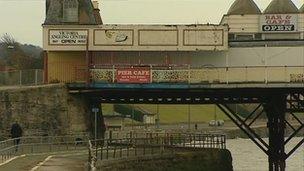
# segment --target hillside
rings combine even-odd
[[[5,34],[1,37],[0,35],[0,66],[10,67],[10,68],[15,70],[34,69],[42,69],[43,67],[43,50],[41,47],[29,44],[23,44],[16,41],[13,37],[8,34]]]
[[[160,122],[164,124],[179,123],[188,121],[188,105],[159,105]],[[214,119],[216,114],[217,119],[221,119],[226,120],[228,119],[220,110],[213,105],[191,105],[190,109],[191,113],[191,122],[209,122],[209,121]],[[157,105],[136,105],[134,106],[140,107],[152,113],[157,113]],[[113,114],[113,105],[111,104],[103,104],[103,112],[105,115],[109,115]]]

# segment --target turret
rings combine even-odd
[[[47,0],[46,3],[46,18],[44,24],[48,25],[75,24],[83,24],[92,25],[97,24],[97,23],[94,16],[94,8],[92,3],[91,0]]]
[[[300,13],[304,13],[304,3],[301,8],[299,10]]]
[[[230,15],[236,15],[253,14],[261,14],[261,12],[257,5],[256,4],[253,0],[235,0],[235,1],[231,6],[227,14]]]
[[[266,9],[265,8],[264,14],[287,14],[298,13],[299,11],[295,4],[290,0],[272,0],[272,1]]]

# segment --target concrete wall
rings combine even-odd
[[[5,139],[9,132],[10,128],[13,122],[17,120],[20,124],[24,131],[25,135],[31,135],[35,134],[40,135],[45,134],[52,135],[56,134],[58,135],[63,134],[84,132],[89,129],[89,112],[86,99],[82,97],[68,94],[67,88],[63,85],[47,85],[49,86],[26,87],[22,87],[0,88],[0,128],[1,134]]]
[[[224,16],[221,22],[221,24],[225,24],[229,25],[229,33],[255,33],[259,32],[259,15],[231,15],[227,16]]]
[[[207,66],[222,67],[233,67],[256,66],[304,66],[304,46],[285,46],[283,47],[234,47],[225,52],[209,52],[205,51],[193,52],[145,52],[141,53],[137,52],[115,52],[111,53],[103,52],[97,53],[94,57],[93,61],[98,64],[111,64],[112,61],[115,64],[152,64],[164,64],[168,63],[177,65],[188,64],[195,67]]]

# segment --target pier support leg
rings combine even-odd
[[[268,121],[267,125],[269,132],[269,144],[268,155],[269,167],[269,171],[285,171],[286,163],[286,158],[285,147],[284,138],[286,125],[285,124],[286,102],[286,98],[287,97],[278,95],[276,96],[272,96],[266,104],[264,104],[264,109],[267,115]]]

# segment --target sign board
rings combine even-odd
[[[87,30],[49,30],[49,45],[85,45],[87,44],[87,40],[88,32]]]
[[[151,72],[150,68],[123,68],[121,69],[117,69],[116,75],[116,79],[118,83],[150,83],[150,80]]]
[[[97,46],[133,46],[134,37],[134,33],[133,30],[127,30],[111,29],[105,30],[107,29],[98,29],[94,30],[94,45]]]
[[[298,30],[298,15],[296,14],[266,14],[260,16],[260,31],[265,32],[294,32]]]
[[[94,113],[98,113],[99,112],[99,108],[92,108],[92,112]]]
[[[46,51],[109,51],[145,51],[149,52],[154,51],[215,51],[221,51],[228,50],[228,25],[89,25],[91,26],[85,25],[63,25],[53,26],[45,25],[43,29],[43,49]],[[88,47],[86,50],[87,41],[88,37]]]

